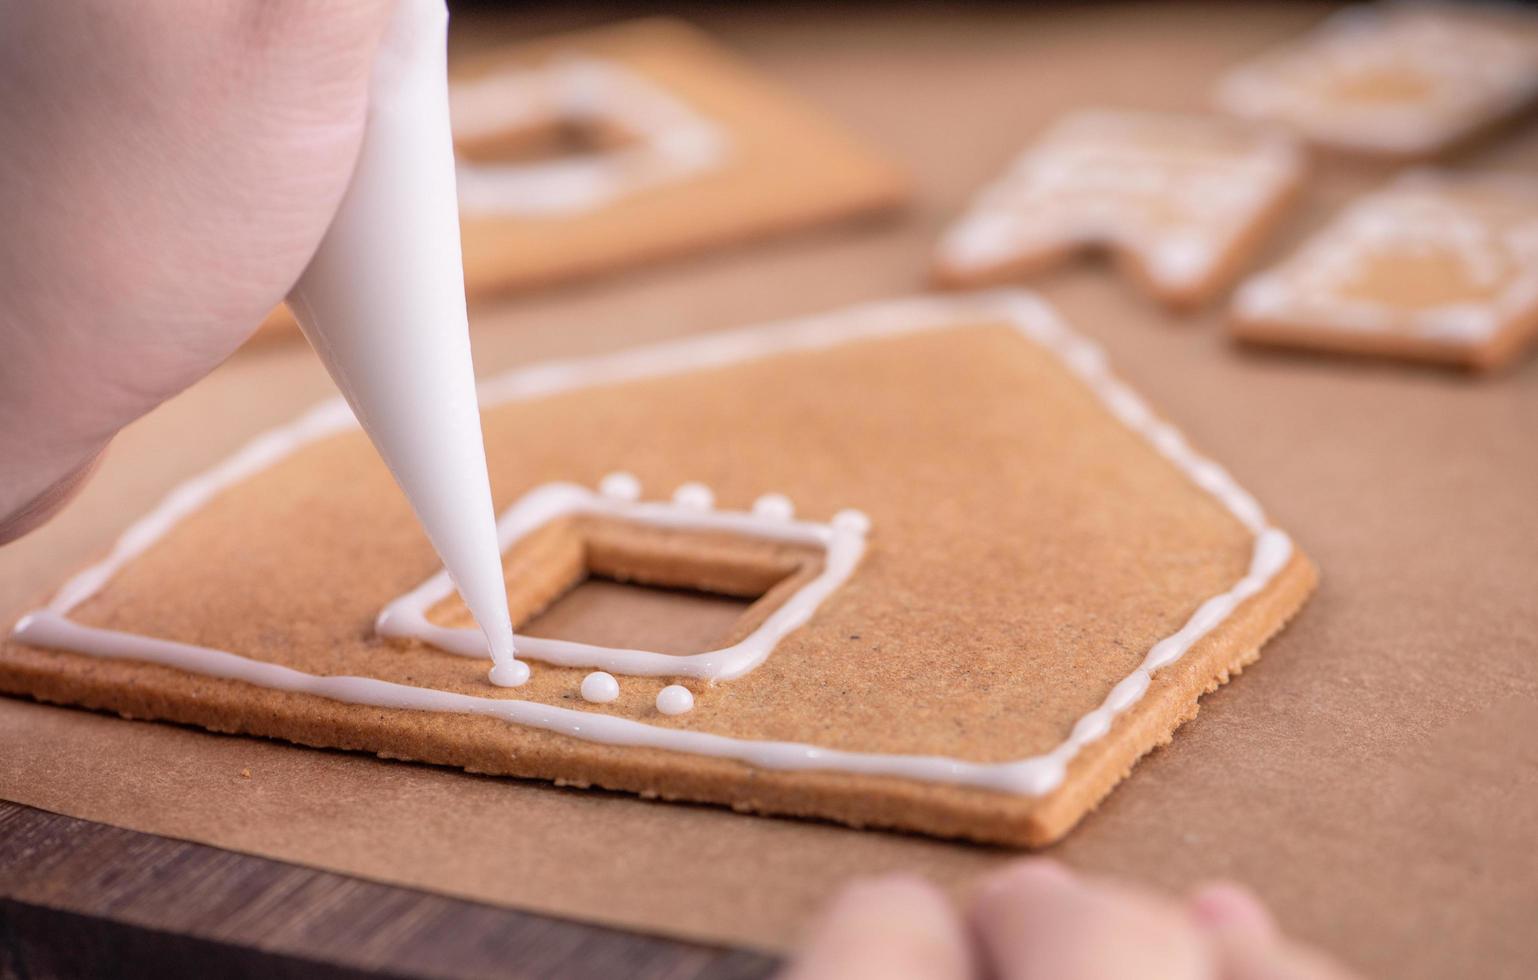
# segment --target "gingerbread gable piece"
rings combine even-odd
[[[1250,661],[1307,597],[1313,568],[1250,496],[1109,372],[1100,353],[1028,293],[1002,292],[897,301],[587,360],[528,367],[484,385],[485,429],[513,602],[534,676],[521,689],[492,688],[469,625],[398,491],[341,405],[324,406],[179,489],[0,647],[0,689],[38,698],[317,745],[735,807],[1016,844],[1039,845],[1061,836],[1195,709],[1198,697]],[[616,592],[689,587],[708,615],[691,643],[660,639],[645,615],[606,617],[605,635],[563,633],[562,610],[596,584]],[[617,675],[618,698],[595,704],[579,693],[595,667]],[[693,711],[665,715],[657,705],[665,686],[693,693]]]

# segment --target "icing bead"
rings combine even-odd
[[[757,516],[773,520],[790,520],[794,515],[794,505],[789,498],[781,494],[769,493],[759,497],[753,504],[753,513]]]
[[[608,474],[600,481],[599,490],[602,495],[609,498],[624,501],[635,501],[640,498],[642,490],[640,482],[633,474],[622,471],[617,471]]]
[[[698,510],[710,510],[714,505],[714,495],[710,488],[698,482],[688,482],[679,486],[673,496],[673,500],[678,506]]]
[[[580,685],[580,692],[583,699],[593,703],[608,703],[617,699],[620,692],[620,686],[614,676],[604,671],[595,671],[585,676]]]
[[[690,690],[680,685],[669,685],[659,692],[656,699],[656,706],[659,712],[665,715],[674,716],[689,712],[694,707],[694,697]]]
[[[531,670],[528,664],[519,660],[512,660],[507,662],[494,665],[489,672],[488,677],[492,684],[501,687],[518,687],[527,682],[531,674]]]

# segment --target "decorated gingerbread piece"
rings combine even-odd
[[[935,277],[945,285],[968,286],[1013,281],[1093,250],[1108,250],[1131,277],[1167,306],[1188,307],[1207,301],[1231,281],[1277,219],[1299,185],[1303,170],[1302,157],[1289,139],[1245,124],[1217,118],[1124,111],[1094,110],[1077,113],[1058,122],[1012,163],[1003,177],[983,191],[943,236],[934,255]]]
[[[1355,202],[1280,265],[1251,279],[1237,292],[1232,311],[1232,330],[1239,338],[1256,343],[1427,360],[1474,368],[1494,368],[1519,356],[1538,331],[1538,179],[1516,174],[1460,174],[1418,170]]]
[[[1405,1],[1346,7],[1301,39],[1230,72],[1219,82],[1218,99],[1226,109],[1244,116],[1284,124],[1312,141],[1341,150],[1401,158],[1423,158],[1438,154],[1483,132],[1538,98],[1538,15],[1517,4]]]
[[[323,406],[180,487],[0,645],[0,689],[38,699],[314,745],[678,800],[1019,845],[1041,845],[1064,835],[1150,750],[1196,713],[1197,699],[1245,667],[1303,603],[1315,580],[1311,563],[1246,490],[1112,373],[1102,353],[1032,295],[1009,291],[900,300],[600,357],[522,368],[483,385],[484,425],[510,604],[530,679],[511,689],[487,682],[487,651],[402,498],[342,403]]]

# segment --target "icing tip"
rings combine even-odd
[[[531,675],[531,669],[527,663],[516,659],[501,663],[495,664],[488,673],[488,678],[493,685],[500,687],[517,687],[527,682]]]
[[[867,533],[871,526],[871,520],[868,515],[857,509],[850,508],[838,511],[832,519],[832,524],[835,528],[862,534]]]

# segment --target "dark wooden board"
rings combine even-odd
[[[767,956],[646,936],[414,891],[72,818],[0,800],[0,979],[103,976],[316,978],[387,977],[432,978],[644,978],[648,980],[742,980],[769,976],[778,964]]]

